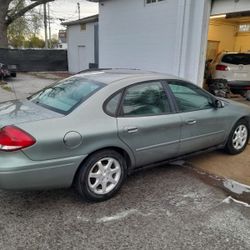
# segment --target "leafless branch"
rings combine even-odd
[[[6,25],[9,25],[10,24],[17,19],[21,17],[27,12],[31,10],[37,6],[41,5],[42,4],[54,1],[55,0],[38,0],[31,4],[18,11],[17,13],[13,13],[12,15],[9,15],[7,20],[6,21]]]

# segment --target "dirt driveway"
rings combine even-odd
[[[244,152],[238,155],[234,156],[229,155],[222,151],[217,151],[196,156],[190,159],[189,162],[195,167],[209,173],[231,179],[246,185],[250,185],[250,146],[249,144]],[[235,100],[250,106],[250,102],[245,100],[244,98],[237,98]]]
[[[209,173],[227,178],[232,179],[243,184],[250,186],[250,144],[244,152],[239,155],[231,156],[226,153],[222,151],[217,151],[200,155],[194,157],[189,160],[192,165],[197,168],[205,171]]]

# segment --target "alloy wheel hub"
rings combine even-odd
[[[117,185],[120,179],[121,175],[121,166],[119,162],[115,159],[110,157],[108,157],[100,160],[94,164],[89,173],[88,179],[88,183],[90,190],[96,194],[103,195],[108,193],[112,191]]]
[[[233,147],[237,150],[241,150],[245,145],[248,137],[248,133],[247,129],[245,125],[241,125],[237,127],[234,133],[233,138],[233,142],[232,140]]]

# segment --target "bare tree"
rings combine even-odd
[[[0,47],[4,48],[8,48],[8,43],[7,32],[9,25],[19,18],[23,16],[29,11],[42,4],[54,1],[55,0],[44,0],[30,1],[26,1],[27,5],[26,5],[22,8],[17,8],[19,3],[23,2],[24,0],[17,1],[17,3],[12,5],[13,1],[14,0],[0,0]]]

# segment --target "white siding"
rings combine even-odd
[[[75,73],[89,68],[88,67],[89,63],[94,63],[94,27],[95,23],[88,23],[86,26],[86,30],[82,30],[80,29],[80,25],[74,25],[68,26],[67,32],[69,33],[67,35],[68,39],[68,57],[69,71],[73,73]]]
[[[206,53],[208,36],[209,20],[211,8],[211,0],[178,0],[184,4],[184,9],[185,11],[183,32],[180,32],[179,39],[183,39],[183,43],[181,47],[180,59],[179,64],[180,70],[177,75],[186,79],[200,86],[203,86]]]
[[[205,55],[205,49],[211,0],[167,0],[157,3],[145,5],[144,0],[108,0],[100,4],[99,28],[100,60],[100,67],[115,67],[138,68],[173,74],[186,78],[201,85],[201,81],[204,67]]]

